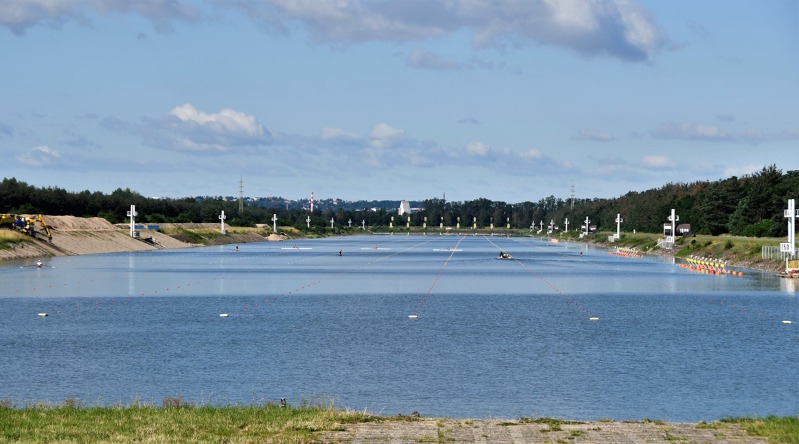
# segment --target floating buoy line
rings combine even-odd
[[[643,258],[643,254],[641,254],[637,249],[623,247],[619,247],[614,250],[610,250],[606,253],[613,255],[624,257],[633,258]]]
[[[74,310],[70,310],[67,304],[56,310],[37,312],[36,316],[41,318],[66,315],[82,315],[125,300],[139,299],[149,296],[163,296],[177,294],[183,294],[195,287],[204,287],[216,281],[225,281],[224,269],[220,269],[221,276],[211,279],[201,279],[197,281],[148,290],[144,292],[109,298],[99,297],[91,303],[81,300],[73,304]],[[669,287],[668,290],[682,292],[698,301],[705,303],[715,303],[741,313],[759,317],[771,318],[772,322],[787,326],[792,326],[793,320],[766,314],[739,302],[733,303],[712,294],[704,295],[694,295],[692,290]],[[343,270],[325,278],[311,281],[283,294],[284,296],[294,294],[374,263],[404,252],[430,241],[426,240],[399,251],[384,255],[348,270]],[[530,269],[524,262],[514,259],[517,263],[550,287],[578,310],[586,314],[590,312],[577,300],[565,293],[534,270]],[[696,257],[689,257],[686,261],[695,266],[708,267],[733,273],[728,265],[722,261]],[[259,308],[260,302],[243,304],[234,310],[223,308],[215,314],[222,319],[240,313],[245,313]],[[16,294],[49,295],[54,288],[58,292],[59,284],[51,283],[29,288],[16,290]],[[454,252],[463,250],[457,248],[464,237],[461,238],[455,248],[434,250],[447,250],[451,253],[428,291],[419,302],[416,309],[418,311],[430,296]],[[292,264],[306,262],[325,257],[331,257],[335,253],[325,252],[317,255],[301,255],[301,258],[287,263]],[[94,279],[84,279],[62,283],[64,287],[94,285]],[[279,295],[264,298],[263,303],[275,300]],[[418,319],[418,313],[414,312],[407,317],[410,319]],[[599,316],[592,315],[587,319],[598,322]],[[392,248],[377,247],[382,253]],[[606,264],[599,263],[594,265],[609,268]],[[490,243],[499,249],[495,243],[483,236]],[[513,241],[525,244],[520,238]],[[282,254],[276,251],[268,255]],[[567,253],[557,252],[561,255],[568,255]],[[234,260],[244,260],[243,256]]]
[[[444,262],[438,273],[434,279],[430,287],[426,293],[422,298],[417,304],[415,308],[413,313],[408,316],[411,319],[416,319],[418,311],[428,298],[437,284],[440,278],[444,271],[447,267],[449,262],[456,252],[459,251],[458,247],[465,237],[461,236],[455,246],[451,251],[451,253]]]
[[[579,302],[572,297],[565,293],[544,277],[533,269],[529,267],[523,262],[514,257],[513,256],[512,260],[548,286],[557,294],[563,298],[584,315],[588,315],[589,311]],[[503,251],[499,246],[485,236],[482,237],[496,248]],[[590,315],[587,320],[594,321],[599,321],[599,316]],[[521,241],[515,241],[521,243]]]
[[[697,270],[700,266],[705,268],[705,274],[733,275],[742,277],[744,272],[730,269],[727,263],[723,261],[692,256],[688,258]],[[709,295],[696,296],[691,290],[669,287],[668,290],[673,291],[679,291],[684,293],[690,297],[695,297],[699,301],[707,303],[715,303],[738,311],[742,313],[754,313],[759,318],[765,316],[762,312],[750,308],[737,303],[731,303],[723,298],[720,298]],[[792,325],[792,321],[772,317],[772,322],[780,322],[784,325]],[[605,265],[589,262],[599,267],[611,269]],[[709,271],[710,268],[715,269],[715,274]],[[516,241],[526,245],[527,243],[520,240]]]

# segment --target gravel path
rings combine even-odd
[[[676,442],[691,443],[767,443],[762,439],[750,436],[736,424],[722,423],[703,424],[648,422],[592,422],[568,424],[546,424],[515,421],[484,420],[432,419],[425,418],[411,421],[393,420],[361,424],[345,425],[345,430],[325,433],[321,442],[362,444],[371,443],[403,444],[432,443],[476,443],[495,444],[528,443],[672,443]]]

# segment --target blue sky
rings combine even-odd
[[[312,190],[317,198],[413,200],[445,196],[450,200],[494,199],[514,203],[553,195],[568,199],[573,185],[576,197],[613,197],[674,182],[710,181],[750,173],[775,163],[782,171],[799,170],[799,2],[736,0],[378,0],[0,0],[0,174],[35,185],[108,192],[126,187],[148,196],[236,195],[242,177],[245,195],[307,198]]]

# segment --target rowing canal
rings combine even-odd
[[[420,413],[424,416],[491,418],[550,417],[581,419],[696,421],[746,415],[799,415],[799,312],[796,281],[746,269],[743,276],[701,274],[675,265],[671,259],[623,257],[598,248],[527,238],[394,235],[347,237],[46,259],[41,269],[32,260],[0,263],[0,399],[18,406],[44,401],[57,404],[71,398],[87,405],[129,404],[136,401],[160,405],[167,396],[193,403],[220,405],[262,403],[283,398],[293,405],[318,401],[383,415]],[[501,250],[512,254],[511,260],[496,259]]]

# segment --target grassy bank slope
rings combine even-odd
[[[35,405],[23,408],[0,407],[0,442],[51,443],[55,442],[150,443],[264,443],[353,442],[355,434],[369,437],[369,442],[394,442],[399,435],[407,442],[516,442],[512,435],[525,433],[536,438],[533,442],[549,442],[563,434],[566,443],[578,438],[586,442],[614,442],[620,436],[636,436],[650,442],[667,442],[687,439],[684,435],[699,437],[704,442],[745,442],[799,443],[799,417],[742,418],[695,424],[667,423],[656,421],[620,422],[610,421],[588,422],[566,421],[549,418],[534,419],[522,418],[517,421],[430,419],[403,416],[383,417],[319,406],[283,407],[272,405],[212,407],[184,405],[179,399],[165,398],[163,407],[134,405],[126,407],[99,407],[83,408],[70,401],[58,406]],[[747,440],[746,436],[765,438]],[[481,430],[480,439],[474,430]]]
[[[673,255],[678,258],[696,256],[723,260],[733,267],[757,269],[776,272],[784,269],[785,264],[782,260],[761,259],[762,246],[778,247],[785,239],[769,238],[750,238],[724,235],[720,236],[708,236],[700,235],[685,238],[679,237],[672,250],[663,250],[657,246],[658,241],[664,237],[658,234],[642,233],[622,233],[621,238],[612,243],[607,241],[610,232],[603,232],[595,235],[588,241],[594,243],[611,248],[618,247],[633,248],[643,253],[663,255]]]

